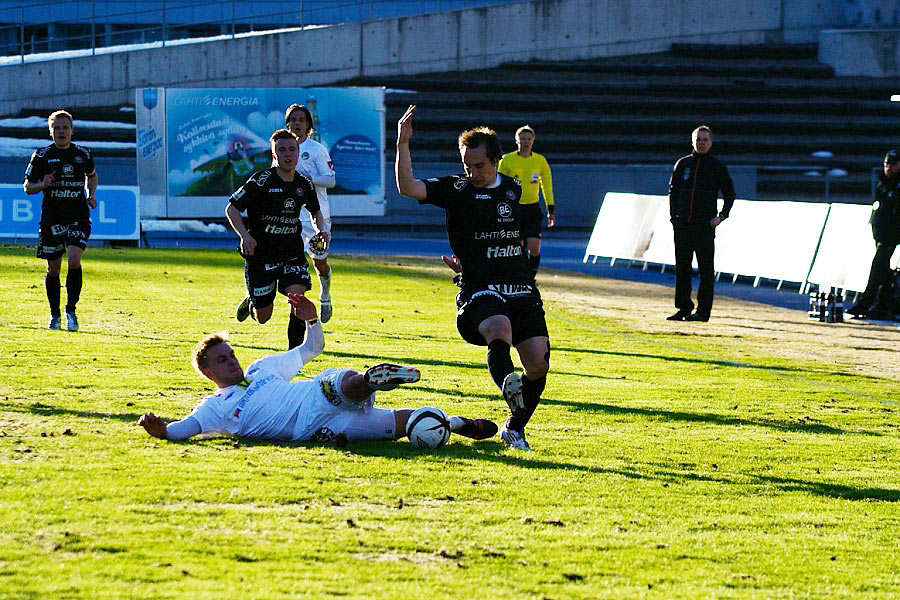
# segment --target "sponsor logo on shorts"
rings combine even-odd
[[[252,291],[254,297],[261,297],[273,292],[275,289],[275,284],[274,282],[266,286],[258,288],[254,288]]]
[[[506,296],[526,296],[533,293],[533,286],[529,285],[507,284],[490,284],[489,289],[497,292]]]
[[[305,272],[304,266],[299,265],[286,265],[283,270],[283,274],[301,274]]]
[[[264,264],[264,268],[266,271],[270,271],[278,269],[282,267],[283,263],[278,262],[280,263],[270,263]]]
[[[69,225],[61,225],[57,224],[51,226],[51,233],[54,235],[61,235],[66,233],[69,229]]]

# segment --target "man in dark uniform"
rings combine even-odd
[[[420,202],[435,205],[445,210],[448,239],[455,256],[444,261],[460,274],[456,279],[461,289],[457,297],[457,327],[464,340],[472,344],[488,346],[487,361],[490,373],[510,408],[511,416],[501,430],[501,438],[508,446],[525,451],[531,450],[525,435],[525,427],[540,401],[549,368],[550,343],[541,298],[521,243],[519,208],[521,189],[514,179],[497,173],[502,154],[499,140],[492,130],[482,127],[463,132],[457,141],[466,174],[423,180],[414,179],[409,148],[415,106],[410,106],[399,122],[395,175],[399,192]],[[522,377],[515,373],[510,353],[510,346],[515,346],[523,367]]]
[[[241,322],[251,315],[258,323],[264,323],[271,318],[276,291],[285,294],[292,293],[302,295],[312,287],[300,229],[300,210],[305,206],[311,214],[317,233],[325,227],[312,180],[295,171],[298,158],[298,141],[294,133],[282,128],[270,137],[274,166],[255,173],[231,196],[225,212],[230,224],[241,240],[240,251],[245,260],[245,277],[248,294],[237,308],[236,317]],[[306,330],[305,322],[291,313],[288,329],[288,347],[293,348],[302,343]],[[246,210],[249,226],[245,226],[241,214]]]
[[[874,208],[871,220],[873,234],[876,244],[876,250],[871,264],[869,278],[865,289],[854,305],[845,311],[857,318],[868,318],[884,320],[894,320],[892,308],[889,304],[890,300],[885,292],[890,288],[889,284],[891,275],[890,260],[900,240],[900,153],[896,150],[890,150],[885,156],[883,164],[883,173],[879,175],[879,182],[876,186]],[[872,307],[877,297],[878,302],[873,310]]]
[[[735,199],[734,187],[725,165],[709,153],[712,143],[711,129],[704,125],[696,128],[692,133],[693,153],[679,159],[675,164],[669,187],[670,216],[674,231],[675,258],[676,264],[675,305],[678,311],[667,318],[668,320],[709,321],[714,293],[714,251],[715,229],[728,217]],[[692,264],[694,253],[697,257],[700,278],[696,312],[692,314],[691,286]],[[717,201],[720,189],[724,202],[720,212],[717,208]]]
[[[76,306],[79,300],[83,283],[81,259],[91,232],[90,208],[97,208],[96,195],[98,179],[92,155],[88,148],[71,143],[74,129],[72,115],[61,110],[52,113],[48,119],[49,129],[53,144],[35,151],[26,169],[23,186],[26,194],[32,195],[43,192],[37,257],[48,260],[45,287],[51,313],[48,329],[61,330],[60,294],[60,275],[63,253],[68,255],[66,317],[68,331],[77,331],[79,326],[76,314]]]

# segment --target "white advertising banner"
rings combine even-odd
[[[864,289],[875,246],[868,222],[871,206],[861,205],[736,200],[728,219],[717,229],[715,267],[717,272],[804,283],[809,282],[857,291]],[[674,241],[667,197],[624,193],[608,193],[604,199],[585,253],[585,262],[590,256],[633,260],[664,265],[675,265]],[[893,257],[892,264],[895,268],[900,262],[900,249]]]

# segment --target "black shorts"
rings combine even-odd
[[[457,328],[462,338],[470,344],[484,346],[487,342],[478,330],[478,325],[487,318],[496,315],[504,315],[509,319],[512,327],[512,346],[534,337],[549,337],[540,293],[535,285],[496,285],[467,294],[464,290],[458,297]]]
[[[542,229],[543,215],[540,207],[540,203],[536,202],[531,204],[520,204],[520,215],[521,231],[520,236],[523,238],[540,238]]]
[[[274,301],[276,291],[282,294],[286,294],[286,289],[293,285],[304,285],[308,291],[312,286],[311,280],[308,270],[308,263],[304,255],[284,261],[270,262],[245,259],[245,279],[248,293],[252,299],[253,305],[259,308],[271,305]]]
[[[36,256],[41,259],[54,260],[60,257],[65,253],[68,246],[75,246],[84,250],[91,233],[91,223],[90,219],[85,219],[66,224],[41,224],[39,231],[39,238]]]

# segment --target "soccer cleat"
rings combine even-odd
[[[61,315],[51,315],[51,317],[48,326],[48,330],[61,330]]]
[[[419,382],[420,378],[420,372],[417,368],[401,366],[387,363],[383,363],[369,368],[364,374],[364,378],[371,389],[385,391],[394,389],[402,384]]]
[[[509,406],[511,412],[513,413],[517,410],[524,409],[524,401],[522,393],[522,381],[520,376],[515,373],[510,373],[504,380],[502,386],[502,394],[504,398]]]
[[[246,320],[250,315],[250,306],[251,298],[248,294],[241,302],[236,309],[235,316],[238,322],[242,322]]]
[[[73,332],[78,331],[79,327],[77,317],[75,312],[66,312],[67,330]]]
[[[492,421],[485,419],[471,419],[464,417],[460,417],[464,423],[462,427],[453,433],[477,440],[487,439],[494,436],[498,430],[498,426]]]
[[[331,301],[324,301],[320,300],[320,319],[323,324],[328,322],[331,318],[333,314],[333,307]]]
[[[509,447],[525,452],[531,452],[532,450],[526,439],[524,428],[519,431],[507,428],[505,424],[500,431],[500,435],[503,443]]]

